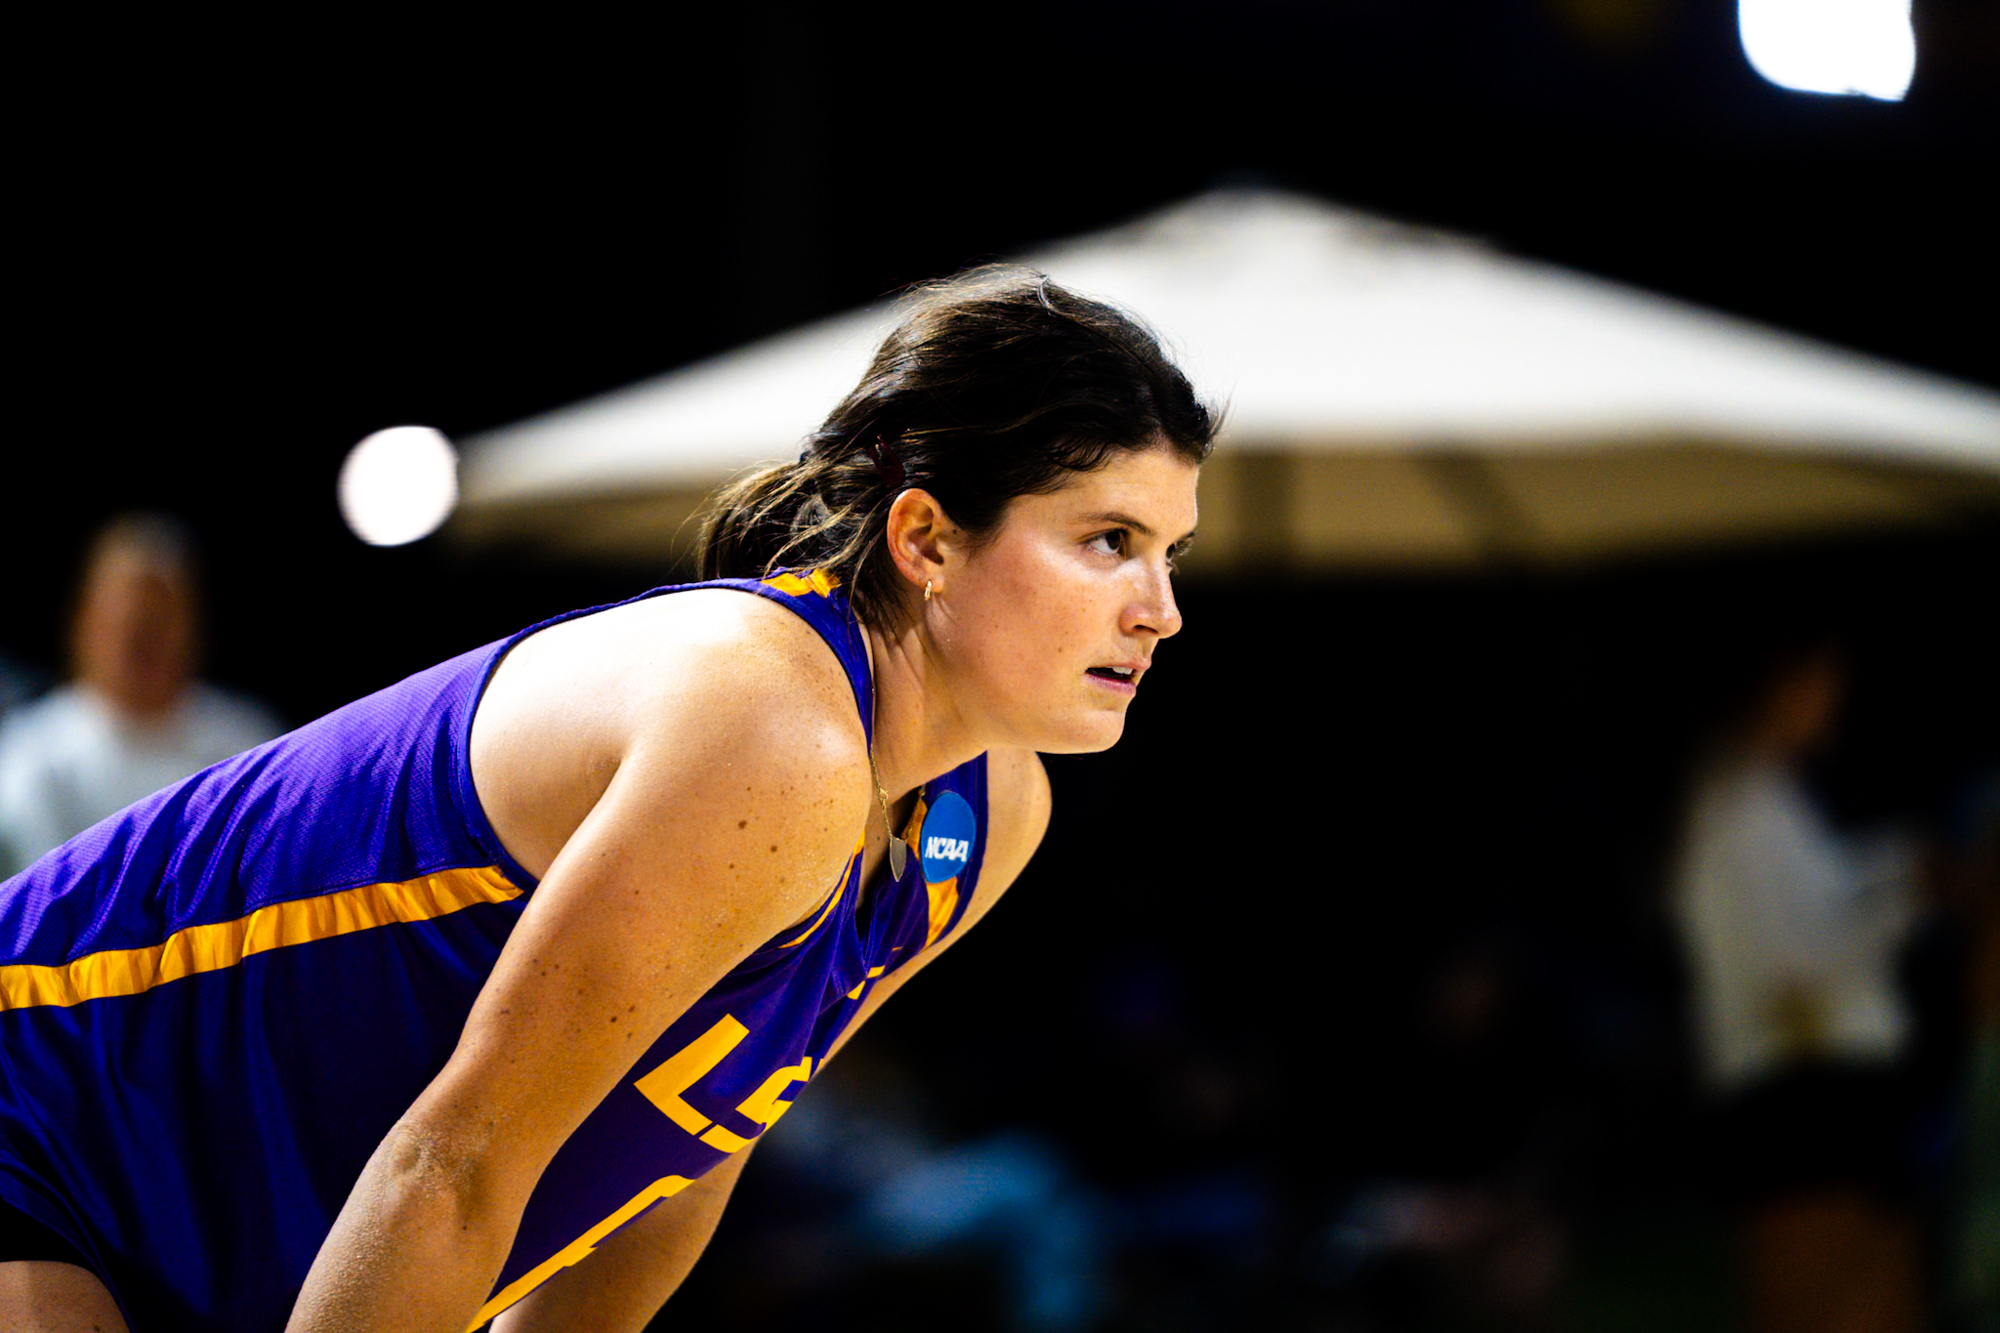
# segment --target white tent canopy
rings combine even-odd
[[[1063,284],[1133,310],[1160,332],[1203,394],[1228,406],[1224,441],[1204,480],[1202,564],[1251,559],[1309,564],[1460,561],[1500,551],[1555,559],[1705,540],[1931,519],[2000,499],[2000,396],[1576,273],[1507,256],[1477,243],[1270,191],[1219,191],[1123,226],[1021,257]],[[658,555],[702,494],[746,464],[788,455],[857,379],[897,312],[887,304],[842,316],[466,442],[460,534],[472,539],[522,535],[581,550]]]

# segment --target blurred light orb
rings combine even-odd
[[[337,481],[338,504],[347,525],[362,541],[379,547],[411,543],[434,532],[454,510],[458,499],[457,452],[442,433],[430,427],[400,426],[377,431],[357,443],[344,460]]]
[[[1769,82],[1796,91],[1863,96],[1889,101],[1902,101],[1912,81],[1916,56],[1910,0],[1739,0],[1739,31],[1745,53],[1754,69]]]

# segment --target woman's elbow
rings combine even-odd
[[[459,1235],[502,1232],[510,1239],[538,1174],[506,1152],[500,1138],[477,1125],[441,1124],[407,1116],[388,1131],[378,1151],[380,1170],[377,1186],[392,1196],[395,1211],[421,1215],[430,1225]]]

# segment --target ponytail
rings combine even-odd
[[[843,484],[840,461],[809,448],[796,461],[768,464],[739,476],[716,493],[698,536],[699,565],[701,578],[761,578],[783,567],[827,568],[847,583],[858,614],[868,600],[856,577],[872,540],[886,528],[886,512],[896,493],[880,485],[873,495],[859,494],[853,484]],[[830,494],[843,498],[838,510],[830,507],[825,497]]]

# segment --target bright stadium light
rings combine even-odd
[[[350,529],[363,541],[376,546],[402,545],[434,532],[454,510],[458,497],[456,450],[441,432],[428,427],[401,426],[378,431],[356,444],[342,464],[337,485],[339,508]]]
[[[1739,0],[1739,32],[1747,58],[1760,75],[1775,85],[1799,91],[1864,96],[1890,101],[1902,101],[1912,81],[1916,56],[1909,0]]]

